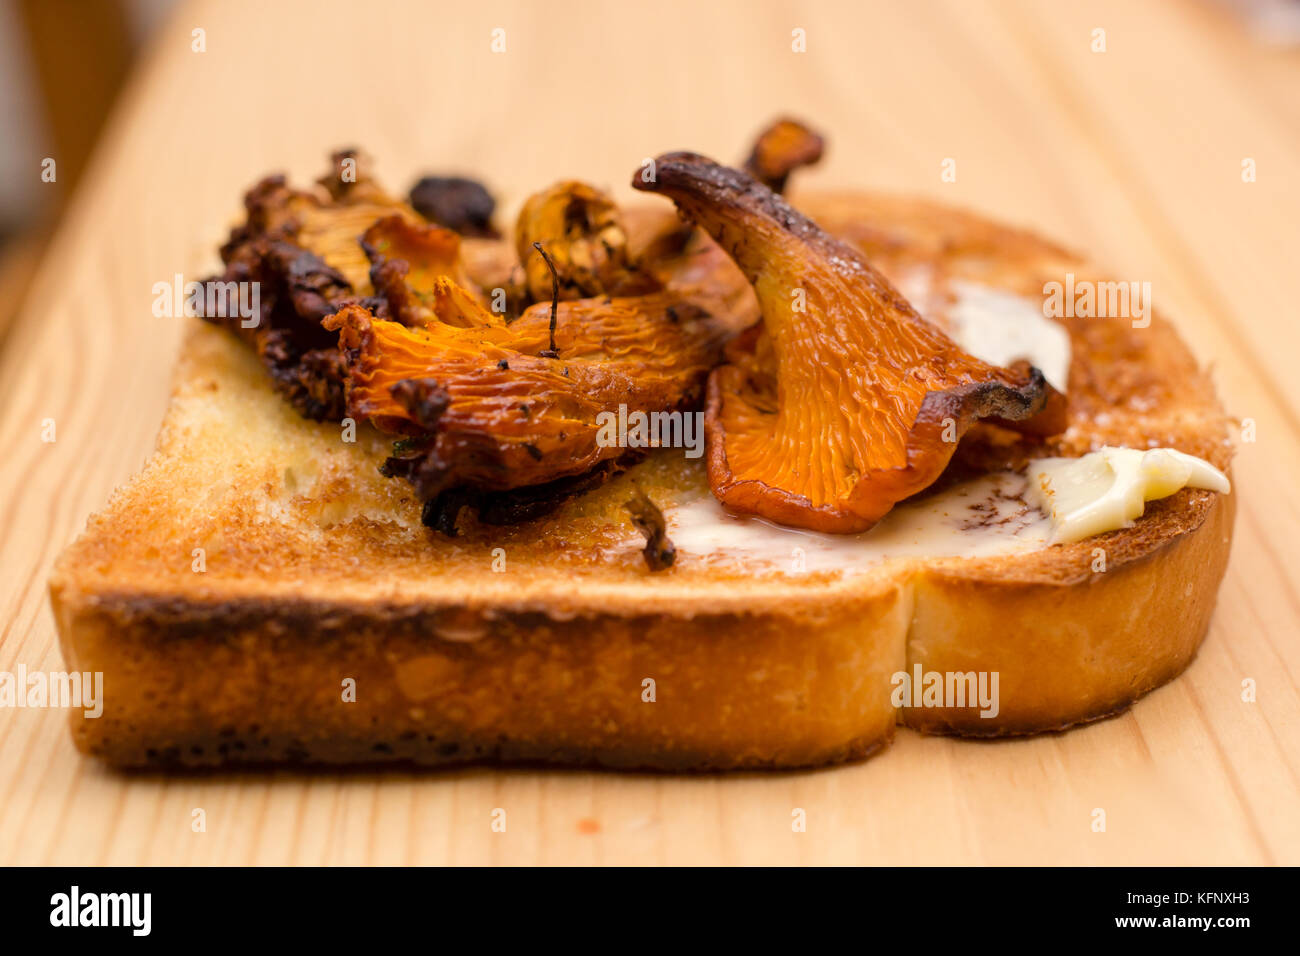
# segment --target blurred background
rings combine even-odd
[[[828,134],[828,156],[795,190],[848,187],[919,195],[1031,228],[1092,255],[1118,278],[1148,280],[1196,354],[1212,362],[1226,407],[1259,428],[1234,465],[1240,516],[1215,625],[1192,673],[1135,713],[1059,738],[965,747],[937,738],[911,739],[883,759],[828,774],[694,781],[478,772],[378,786],[373,776],[304,782],[120,780],[74,758],[62,721],[30,715],[0,740],[0,861],[109,863],[694,862],[1268,863],[1300,861],[1300,685],[1295,553],[1300,537],[1300,414],[1292,384],[1300,343],[1293,281],[1300,196],[1300,10],[1292,0],[117,0],[0,0],[0,171],[0,438],[7,454],[0,475],[0,665],[59,660],[45,582],[53,556],[153,448],[186,322],[152,315],[155,282],[209,269],[247,187],[272,170],[310,184],[336,146],[363,146],[395,192],[426,172],[473,174],[495,192],[503,216],[534,190],[562,178],[582,178],[630,200],[629,175],[643,157],[685,147],[734,161],[766,121],[789,112]],[[481,824],[480,809],[511,800],[530,821],[507,844]],[[189,812],[200,798],[231,824],[219,839],[189,840]],[[824,807],[824,823],[790,834],[790,805]],[[1240,675],[1263,676],[1258,704],[1241,705]],[[599,810],[605,829],[598,835],[560,829]],[[1088,810],[1107,807],[1109,834],[1091,833]],[[509,28],[509,53],[488,47],[495,28]],[[58,158],[57,183],[41,182],[44,159]],[[38,439],[46,418],[58,421],[58,443]],[[202,56],[191,45],[195,28],[208,31]],[[961,175],[940,178],[949,159]]]
[[[156,30],[177,4],[177,0],[0,0],[0,149],[0,337],[19,308],[23,292],[60,211],[71,196],[109,114],[135,62]],[[58,178],[47,188],[38,188],[40,164],[45,157],[58,157]]]
[[[22,294],[63,207],[70,200],[114,105],[149,42],[169,17],[180,14],[185,0],[0,0],[0,123],[6,134],[0,140],[0,339],[22,303]],[[1263,51],[1300,50],[1300,0],[1183,0],[1188,4],[1214,8],[1226,28],[1241,32]],[[41,189],[33,173],[46,157],[58,157],[58,182]]]

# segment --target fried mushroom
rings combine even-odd
[[[580,181],[565,181],[532,195],[521,210],[515,230],[515,247],[524,269],[527,292],[534,302],[549,301],[552,290],[552,277],[546,262],[534,255],[534,243],[541,243],[553,259],[558,275],[560,299],[565,301],[601,295],[635,295],[655,290],[657,284],[649,275],[636,268],[630,257],[627,238],[618,208],[608,195]]]
[[[830,236],[752,177],[690,152],[660,155],[653,183],[634,175],[633,187],[672,198],[681,213],[707,231],[732,256],[756,291],[763,327],[735,342],[727,362],[710,375],[706,411],[709,481],[714,494],[729,510],[821,532],[857,532],[869,529],[899,501],[931,485],[949,461],[962,434],[978,419],[994,418],[1049,432],[1064,427],[1063,400],[1035,368],[997,368],[968,354],[923,317],[854,249]]]
[[[816,164],[823,157],[824,139],[801,122],[790,118],[782,118],[772,123],[759,135],[743,168],[745,172],[776,193],[783,193],[790,174],[798,168]]]

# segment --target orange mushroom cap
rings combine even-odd
[[[653,180],[636,173],[633,187],[671,197],[683,215],[708,232],[732,256],[755,290],[762,312],[762,329],[739,340],[729,349],[729,362],[714,370],[709,379],[706,412],[709,479],[714,494],[729,509],[816,531],[843,533],[866,531],[899,501],[933,484],[951,458],[961,436],[979,419],[994,418],[1046,434],[1064,428],[1064,399],[1027,363],[1001,369],[970,355],[919,314],[854,248],[832,237],[752,177],[695,154],[678,152],[657,157]]]

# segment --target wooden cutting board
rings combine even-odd
[[[182,323],[152,316],[153,283],[203,269],[236,213],[242,189],[273,168],[314,178],[332,147],[359,143],[377,158],[383,180],[402,188],[422,171],[470,172],[493,186],[508,211],[532,189],[571,176],[623,189],[641,158],[680,147],[738,160],[755,130],[781,111],[805,117],[829,134],[829,157],[801,185],[870,187],[921,193],[1034,227],[1092,254],[1118,276],[1152,282],[1153,297],[1215,371],[1224,402],[1254,430],[1234,466],[1239,512],[1233,557],[1208,640],[1189,672],[1118,717],[1064,734],[1007,742],[968,742],[900,733],[890,750],[862,764],[818,772],[684,777],[478,768],[439,773],[119,775],[75,753],[60,710],[0,710],[0,863],[166,864],[503,863],[1300,863],[1299,418],[1293,384],[1300,348],[1295,292],[1300,180],[1300,53],[1258,46],[1218,6],[1195,2],[810,3],[548,3],[195,3],[176,10],[136,73],[0,354],[0,670],[62,666],[44,585],[52,559],[153,447]],[[506,810],[506,832],[491,830],[495,809]],[[204,809],[206,831],[192,831],[194,809]],[[42,441],[46,418],[55,420],[55,442]],[[797,809],[805,812],[807,832],[792,832]]]

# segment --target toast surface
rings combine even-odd
[[[349,442],[338,424],[306,422],[273,391],[254,355],[223,330],[196,324],[184,348],[156,454],[61,557],[50,586],[67,666],[105,673],[105,711],[100,719],[73,718],[78,745],[119,765],[410,760],[430,764],[488,757],[672,769],[810,766],[864,755],[887,741],[898,721],[926,730],[987,735],[1047,731],[1116,711],[1185,668],[1204,634],[1228,553],[1234,499],[1190,489],[1153,503],[1132,527],[1071,544],[987,556],[889,555],[848,568],[797,568],[766,555],[680,551],[673,569],[650,573],[622,504],[639,487],[670,515],[710,497],[702,463],[666,449],[544,518],[509,528],[471,526],[455,539],[430,533],[409,485],[378,474],[391,440],[361,424]],[[1068,431],[1043,443],[983,425],[965,438],[942,484],[1021,467],[1032,457],[1077,456],[1104,444],[1181,449],[1226,470],[1232,452],[1211,382],[1158,311],[1145,328],[1125,319],[1062,318],[1071,343]],[[1045,281],[1105,279],[1079,257],[1050,242],[930,203],[862,194],[810,196],[802,208],[831,232],[856,243],[926,316],[943,323],[955,279],[1040,301]],[[999,673],[999,714],[982,718],[977,707],[895,707],[891,674],[921,671]],[[342,699],[347,680],[355,681],[355,702]]]

